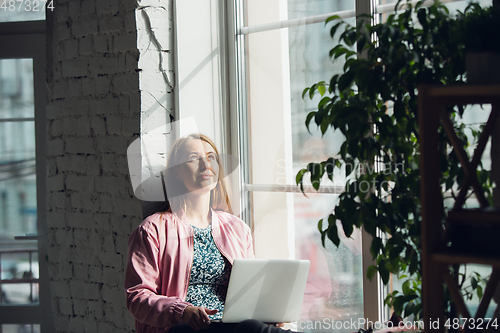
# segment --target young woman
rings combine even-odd
[[[253,258],[253,249],[250,229],[245,223],[232,214],[219,153],[214,143],[204,135],[191,135],[175,142],[168,157],[165,181],[168,198],[164,211],[151,215],[142,222],[130,237],[125,282],[128,309],[134,315],[137,333],[152,332],[167,332],[171,333],[190,332],[202,330],[206,332],[273,332],[281,329],[249,319],[239,324],[210,323],[211,319],[221,319],[232,262],[237,258]]]

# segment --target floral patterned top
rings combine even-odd
[[[187,294],[186,301],[195,306],[200,306],[212,309],[216,309],[219,311],[214,315],[210,315],[210,319],[221,319],[232,265],[222,255],[216,245],[212,237],[211,230],[211,224],[204,229],[193,226],[194,234],[194,251],[193,260]]]

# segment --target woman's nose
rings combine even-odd
[[[207,157],[202,157],[198,160],[200,161],[201,167],[203,170],[208,169],[210,168],[210,164]]]

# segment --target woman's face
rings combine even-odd
[[[180,156],[181,161],[184,162],[177,166],[177,174],[186,187],[190,192],[203,193],[209,192],[216,187],[219,173],[219,167],[216,154],[212,146],[207,142],[197,139],[192,139],[185,144]]]

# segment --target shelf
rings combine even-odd
[[[454,105],[465,104],[485,104],[489,103],[500,102],[500,85],[457,85],[453,86],[425,86],[427,96],[436,100]]]
[[[422,221],[421,241],[422,247],[422,302],[424,322],[437,319],[444,320],[444,281],[461,317],[469,318],[484,318],[488,305],[500,279],[500,248],[497,243],[500,233],[500,210],[490,208],[468,209],[457,209],[448,212],[446,230],[442,224],[443,197],[440,182],[440,172],[439,127],[442,126],[450,142],[465,173],[461,190],[455,201],[455,207],[463,207],[468,191],[471,186],[481,206],[489,205],[477,176],[476,170],[489,138],[494,131],[500,115],[500,85],[486,85],[422,86],[418,87],[421,191]],[[472,159],[468,156],[449,116],[447,107],[467,104],[492,104],[488,119],[483,128]],[[461,293],[460,288],[450,270],[449,265],[480,264],[494,267],[479,306],[475,315],[471,316]],[[444,333],[446,328],[442,325],[425,330]],[[451,248],[442,249],[446,246],[443,242],[451,244]]]
[[[475,226],[482,227],[500,227],[500,209],[491,207],[487,207],[485,208],[465,209],[453,210],[448,212],[448,222],[455,224]]]
[[[431,255],[432,260],[448,265],[461,264],[478,264],[489,265],[500,268],[500,256],[482,255],[474,255],[456,252],[448,250],[441,252],[435,253]]]

